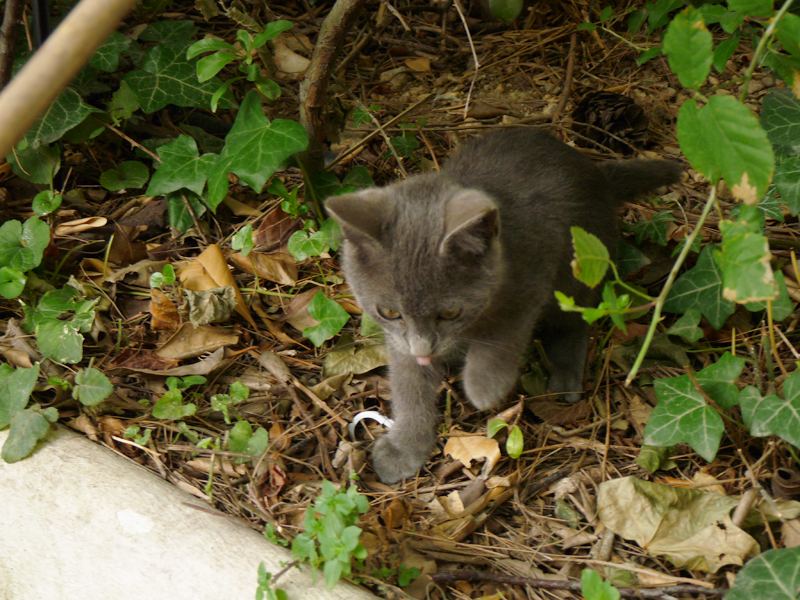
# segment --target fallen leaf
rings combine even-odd
[[[157,288],[151,288],[151,305],[150,309],[151,317],[151,328],[155,330],[174,330],[180,327],[182,320],[178,310],[166,294]]]
[[[484,436],[452,436],[448,441],[443,452],[461,463],[468,468],[473,460],[485,459],[488,463],[484,468],[485,472],[489,472],[497,463],[501,456],[499,445],[497,440],[488,438]]]
[[[418,72],[430,72],[431,68],[430,59],[426,58],[414,58],[406,61],[406,66],[413,71]]]
[[[230,332],[230,330],[211,326],[195,327],[190,323],[184,323],[178,331],[165,343],[155,351],[161,357],[179,360],[196,357],[229,346],[238,344],[239,336]]]
[[[222,250],[215,244],[211,244],[196,259],[205,269],[216,285],[212,287],[224,287],[229,286],[233,288],[236,296],[236,311],[242,316],[256,329],[258,329],[246,305],[243,297],[229,269]]]
[[[63,223],[57,226],[54,231],[54,237],[63,237],[69,235],[74,235],[81,232],[101,227],[107,224],[108,220],[104,217],[88,217]]]
[[[271,281],[283,285],[293,286],[297,282],[298,274],[296,262],[291,255],[279,252],[273,253],[250,252],[246,258],[240,253],[233,254],[228,258],[237,268],[251,275],[255,275],[261,279]]]

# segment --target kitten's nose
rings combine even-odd
[[[408,338],[410,353],[414,356],[419,358],[422,357],[429,357],[432,353],[432,346],[430,341],[419,335],[415,334],[411,334]]]

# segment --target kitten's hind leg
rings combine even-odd
[[[568,401],[573,403],[578,401],[583,390],[584,369],[589,343],[589,325],[578,314],[562,314],[555,320],[549,321],[554,324],[544,326],[538,335],[541,339],[552,370],[548,386],[552,391],[566,393],[562,397]]]

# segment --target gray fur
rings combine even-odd
[[[456,350],[465,353],[463,380],[467,398],[479,410],[496,406],[515,387],[522,355],[533,333],[542,340],[553,369],[549,387],[575,401],[582,389],[589,328],[579,315],[560,312],[554,298],[554,289],[574,297],[581,306],[598,302],[598,292],[577,281],[571,273],[572,248],[569,227],[577,225],[599,237],[608,248],[615,249],[617,238],[615,210],[620,202],[679,179],[680,165],[665,161],[614,161],[598,165],[546,133],[531,128],[495,132],[467,143],[450,159],[441,173],[419,175],[397,184],[328,199],[327,210],[339,221],[345,237],[344,272],[363,310],[384,328],[389,346],[394,427],[376,442],[372,464],[383,482],[392,483],[415,474],[433,451],[438,417],[436,393],[443,374],[445,358]],[[400,318],[387,319],[378,312],[378,307],[400,313]]]

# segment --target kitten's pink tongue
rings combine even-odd
[[[432,356],[417,356],[416,359],[418,365],[423,366],[427,366],[431,364],[432,360]]]

